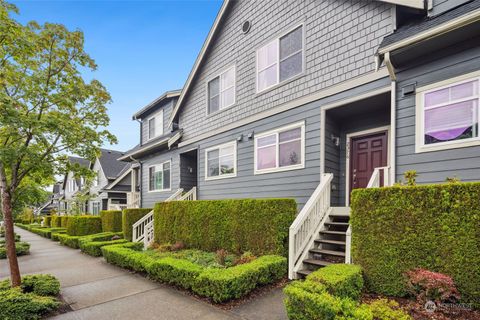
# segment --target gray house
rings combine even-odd
[[[70,213],[74,211],[83,213],[87,213],[87,207],[86,203],[76,201],[76,195],[84,191],[85,191],[86,183],[85,178],[76,176],[73,171],[68,171],[64,176],[63,182],[60,191],[60,195],[58,203],[59,207],[58,213],[63,214]],[[81,167],[87,168],[91,165],[90,161],[79,157],[70,156],[68,159],[71,165],[77,165]]]
[[[480,0],[414,0],[356,1],[352,0],[272,1],[252,2],[227,0],[223,4],[182,91],[165,94],[135,115],[141,123],[141,144],[120,159],[138,164],[141,178],[141,207],[152,207],[156,202],[175,199],[183,192],[193,190],[197,199],[254,198],[283,197],[294,198],[298,203],[299,215],[290,229],[290,277],[294,278],[339,259],[349,262],[349,194],[352,189],[388,185],[400,180],[406,170],[417,170],[419,183],[439,183],[452,176],[467,182],[480,180],[480,140],[478,122],[480,103]]]

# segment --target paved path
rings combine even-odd
[[[16,228],[16,232],[20,234],[24,240],[31,244],[30,255],[19,257],[21,274],[40,273],[49,273],[57,277],[61,283],[61,293],[66,302],[72,307],[73,311],[55,317],[52,319],[114,319],[118,320],[125,319],[150,319],[181,320],[188,319],[211,320],[236,320],[243,319],[254,320],[287,319],[283,305],[283,295],[280,288],[260,297],[227,311],[218,308],[172,288],[149,280],[139,275],[111,265],[107,263],[101,258],[94,258],[72,249],[24,230]],[[9,276],[6,260],[0,260],[0,280]]]

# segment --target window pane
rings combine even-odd
[[[302,42],[303,38],[302,31],[302,27],[300,27],[286,35],[280,39],[280,58],[281,60],[295,52],[296,52],[302,49]]]
[[[220,88],[220,81],[218,76],[210,81],[208,85],[209,89],[209,96],[210,98],[219,94]]]
[[[279,166],[282,167],[299,164],[301,163],[301,140],[294,140],[296,141],[287,142],[279,145]]]
[[[163,175],[162,171],[157,171],[159,172],[155,172],[155,190],[161,190],[163,187]]]
[[[445,89],[439,90],[429,93],[425,95],[425,107],[429,107],[435,105],[448,102],[449,100],[449,87]]]
[[[155,136],[159,136],[163,134],[163,111],[162,111],[156,115],[155,120]]]
[[[222,100],[221,107],[222,108],[228,107],[234,103],[235,88],[233,87],[221,93]]]
[[[472,82],[465,83],[451,87],[451,100],[461,99],[470,97],[477,94],[478,82],[479,81],[470,81]]]
[[[425,112],[425,143],[431,143],[461,139],[471,137],[471,133],[465,136],[465,132],[470,132],[477,121],[475,118],[475,111],[478,107],[476,99],[474,100],[427,110]]]
[[[170,189],[170,167],[168,163],[168,167],[169,168],[165,169],[165,165],[164,164],[163,179],[163,189]]]
[[[267,135],[269,136],[262,137],[257,140],[257,146],[260,147],[269,145],[274,144],[276,144],[277,141],[276,134],[271,134],[273,135]]]
[[[225,90],[225,89],[233,86],[235,78],[234,77],[234,68],[232,67],[224,73],[222,75],[222,86],[221,90]]]
[[[301,138],[301,128],[297,128],[290,130],[279,133],[279,141],[282,142],[288,141]]]
[[[167,162],[163,164],[163,171],[168,170],[170,170],[170,162]]]
[[[264,69],[272,64],[277,63],[278,61],[278,40],[274,40],[268,44],[258,50],[257,58],[258,60],[258,69],[259,71]]]
[[[154,190],[155,187],[154,182],[154,177],[155,169],[154,167],[150,167],[149,170],[149,188],[150,190]]]
[[[303,56],[302,52],[300,52],[280,62],[280,81],[283,81],[292,77],[302,72],[302,64]]]
[[[277,82],[277,66],[276,64],[272,66],[258,73],[258,90],[262,90],[276,84]]]
[[[211,113],[215,112],[219,110],[219,96],[215,96],[209,100],[209,113]]]
[[[220,156],[233,155],[234,151],[234,146],[232,145],[233,146],[222,147],[220,150],[219,154]]]
[[[217,149],[209,151],[207,153],[207,159],[210,160],[218,159],[219,155],[219,150]]]
[[[208,160],[207,163],[208,167],[207,168],[207,176],[209,177],[218,176],[219,174],[219,159],[217,158],[213,158],[215,159]]]
[[[151,118],[148,122],[149,134],[149,138],[151,138],[155,137],[155,118]]]
[[[220,174],[233,174],[234,172],[234,156],[232,155],[230,156],[226,156],[221,158],[220,161]]]
[[[257,170],[259,170],[271,168],[275,168],[276,166],[276,146],[271,146],[269,147],[259,148],[257,151]]]

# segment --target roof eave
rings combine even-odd
[[[159,97],[147,105],[137,112],[132,116],[132,120],[136,120],[140,118],[144,113],[148,111],[155,105],[159,103],[164,100],[173,98],[178,97],[180,96],[181,92],[181,90],[171,90],[173,91],[168,91],[163,94]]]

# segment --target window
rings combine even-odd
[[[148,139],[152,139],[159,136],[163,135],[163,110],[161,110],[151,117],[147,119],[148,135]]]
[[[256,174],[304,168],[304,144],[305,128],[303,123],[292,125],[265,133],[259,134],[255,137],[255,172]]]
[[[163,191],[170,190],[171,178],[171,163],[172,162],[168,161],[161,164],[149,167],[149,191]]]
[[[300,26],[285,35],[270,42],[257,50],[257,93],[302,73],[303,71],[303,26]]]
[[[235,103],[235,67],[230,67],[230,68],[208,82],[208,114],[227,108]]]
[[[93,186],[95,187],[99,185],[99,173],[98,169],[95,173],[95,176],[93,180]]]
[[[206,165],[206,170],[205,174],[206,180],[211,180],[215,179],[232,177],[236,176],[236,142],[232,142],[226,144],[206,149],[205,153]]]
[[[96,201],[94,202],[92,202],[92,214],[95,215],[99,215],[100,211],[100,202]]]
[[[444,149],[468,146],[473,144],[478,144],[479,140],[478,126],[479,120],[479,100],[480,78],[472,78],[460,81],[452,80],[445,86],[438,86],[425,90],[419,89],[417,99],[417,152],[440,150]]]

